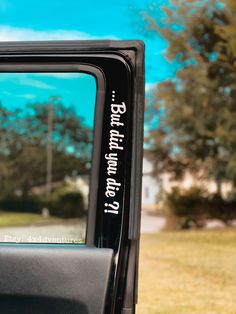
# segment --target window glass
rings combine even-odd
[[[88,207],[89,183],[92,153],[94,113],[96,98],[96,80],[92,75],[81,73],[0,73],[0,242],[83,243],[85,238],[86,218]]]

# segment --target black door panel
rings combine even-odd
[[[43,245],[39,246],[29,245],[1,245],[0,258],[1,275],[0,280],[0,301],[1,313],[15,313],[19,314],[34,313],[38,313],[42,314],[49,313],[82,313],[104,313],[106,298],[113,258],[113,252],[109,249],[102,249],[81,247],[69,245]]]

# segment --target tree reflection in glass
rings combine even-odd
[[[87,212],[92,149],[94,112],[96,93],[96,85],[95,78],[91,75],[79,73],[0,73],[0,80],[0,181],[0,227],[6,227],[0,229],[0,241],[7,242],[84,242],[85,232],[84,216]]]

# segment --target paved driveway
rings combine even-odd
[[[153,215],[145,211],[142,211],[141,220],[141,233],[153,233],[160,232],[163,228],[165,225],[166,220],[165,217],[161,217],[159,216]]]
[[[54,225],[34,226],[18,227],[0,228],[0,242],[18,242],[53,243],[84,243],[85,233],[85,222],[79,223],[64,224]]]
[[[84,242],[85,234],[85,223],[76,221],[75,223],[72,222],[69,224],[47,225],[41,226],[13,227],[5,228],[0,228],[0,242],[34,242],[38,243],[42,242],[67,243],[73,242],[78,243]],[[158,232],[164,227],[165,223],[165,218],[152,215],[144,211],[143,210],[141,218],[141,233],[153,233]]]

